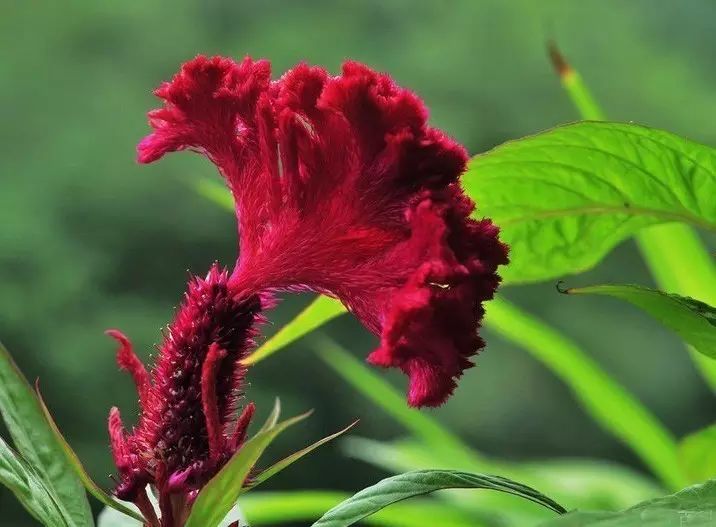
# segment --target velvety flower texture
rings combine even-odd
[[[120,344],[117,356],[119,367],[131,373],[138,390],[141,412],[139,422],[129,435],[125,432],[117,407],[110,410],[109,429],[113,454],[120,478],[114,493],[121,499],[134,502],[140,509],[150,527],[175,527],[184,525],[198,492],[242,445],[254,410],[253,403],[246,404],[239,413],[245,369],[240,363],[253,343],[256,323],[261,321],[260,310],[268,306],[259,294],[237,295],[228,285],[229,274],[214,265],[205,278],[195,278],[191,281],[183,303],[165,334],[154,369],[150,375],[134,353],[128,339],[117,330],[107,331]],[[156,515],[147,493],[148,484],[156,488],[162,519]]]
[[[206,155],[217,167],[234,195],[240,236],[240,257],[226,284],[227,290],[249,295],[278,290],[312,290],[337,297],[373,332],[380,336],[380,346],[367,357],[373,365],[400,368],[409,378],[408,403],[414,406],[437,406],[448,398],[471,357],[484,345],[477,332],[483,313],[482,302],[492,297],[499,283],[496,267],[507,262],[507,247],[498,240],[498,229],[489,219],[471,220],[474,204],[461,190],[458,180],[467,162],[465,149],[437,129],[427,126],[427,111],[420,99],[385,76],[355,62],[345,62],[341,75],[330,77],[324,69],[300,64],[272,83],[269,62],[200,56],[183,65],[179,73],[155,92],[166,104],[148,115],[154,131],[138,145],[138,161],[149,164],[171,151],[190,149]]]

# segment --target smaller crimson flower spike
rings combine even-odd
[[[150,375],[135,354],[129,340],[118,330],[110,330],[106,333],[119,342],[117,361],[120,368],[129,372],[136,384],[140,403],[140,420],[130,434],[125,433],[118,408],[112,408],[109,417],[109,432],[114,460],[121,477],[115,491],[118,498],[135,503],[151,527],[178,527],[184,525],[198,491],[206,484],[242,445],[255,408],[253,403],[246,404],[238,413],[246,369],[239,363],[253,344],[256,323],[263,321],[260,312],[268,302],[259,295],[243,293],[228,287],[228,273],[214,265],[204,279],[195,278],[191,281],[183,303],[167,331],[160,347],[157,362]],[[157,517],[148,495],[147,485],[154,487],[158,495],[161,517]]]

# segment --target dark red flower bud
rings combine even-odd
[[[141,412],[138,424],[129,435],[124,430],[118,409],[114,408],[110,412],[109,427],[113,456],[121,478],[115,493],[120,499],[135,502],[151,525],[159,525],[147,495],[147,485],[153,485],[158,492],[162,527],[183,525],[196,494],[241,446],[254,410],[253,402],[245,405],[239,414],[239,402],[243,395],[245,368],[240,362],[252,345],[261,311],[270,302],[268,296],[246,293],[229,286],[228,273],[214,266],[204,279],[196,278],[191,281],[183,303],[165,334],[151,377],[134,353],[128,339],[116,329],[107,332],[121,344],[116,358],[120,367],[130,372],[138,388]]]

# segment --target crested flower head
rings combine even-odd
[[[437,129],[428,126],[426,106],[413,93],[396,85],[391,78],[352,61],[344,64],[341,75],[331,77],[322,69],[301,64],[271,82],[269,62],[200,56],[185,64],[173,79],[155,90],[165,106],[148,113],[153,132],[138,145],[138,160],[143,163],[153,162],[168,152],[189,149],[202,153],[216,165],[234,196],[240,236],[240,256],[224,287],[250,295],[273,290],[311,290],[339,298],[381,341],[367,359],[375,365],[400,368],[409,378],[408,402],[414,406],[434,406],[445,402],[456,386],[456,379],[472,364],[470,359],[484,345],[478,334],[484,301],[492,298],[499,282],[497,267],[507,262],[507,247],[498,240],[498,228],[487,219],[473,220],[474,204],[462,191],[458,182],[468,160],[464,148]]]
[[[134,502],[140,509],[151,527],[172,527],[184,524],[198,491],[216,474],[243,442],[254,410],[253,402],[238,408],[244,385],[245,367],[240,364],[250,347],[265,300],[258,294],[243,294],[228,287],[229,274],[214,266],[204,279],[196,278],[191,281],[183,303],[165,334],[154,369],[149,373],[134,353],[130,341],[115,329],[107,332],[120,343],[117,359],[119,366],[131,374],[138,389],[141,412],[139,422],[129,435],[125,432],[117,407],[110,410],[109,429],[114,460],[120,477],[115,493],[121,499]],[[148,498],[147,485],[152,485],[158,494],[161,516],[159,521]]]

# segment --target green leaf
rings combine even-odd
[[[346,312],[345,307],[336,299],[320,295],[290,322],[284,326],[274,335],[242,362],[247,365],[253,364],[267,357],[336,317]]]
[[[468,471],[476,471],[475,467],[458,463],[451,457],[413,440],[402,441],[390,444],[361,438],[349,437],[343,443],[349,456],[360,459],[396,474],[415,470],[442,469]],[[464,511],[474,516],[478,516],[491,524],[502,525],[534,525],[550,515],[549,511],[536,507],[530,501],[516,500],[511,496],[501,493],[466,493],[460,490],[445,490],[436,495],[437,499],[450,503],[455,509]],[[528,484],[544,490],[551,495],[550,491],[533,481],[528,482],[521,479],[527,473],[507,463],[502,463],[500,469],[503,476],[511,479],[523,481]],[[503,468],[509,472],[502,472]]]
[[[252,526],[274,526],[281,523],[313,521],[327,510],[348,498],[347,494],[331,491],[310,491],[274,492],[251,492],[241,497],[240,504]],[[406,504],[398,503],[364,519],[362,524],[383,527],[426,527],[426,518],[440,518],[439,527],[484,527],[495,525],[491,523],[484,523],[473,516],[457,510],[453,507],[428,499],[416,499]]]
[[[621,512],[612,513],[606,512],[572,512],[542,524],[539,527],[704,527],[713,527],[716,521],[716,479],[701,485],[696,485],[682,490],[675,494],[659,498],[642,503]]]
[[[576,508],[595,508],[611,510],[619,510],[638,502],[662,495],[664,491],[651,480],[627,467],[611,462],[586,459],[549,459],[517,463],[504,461],[498,462],[504,475],[540,489],[560,502]],[[372,464],[395,473],[425,469],[437,466],[449,469],[466,469],[457,465],[454,460],[441,458],[430,448],[414,440],[404,440],[388,443],[352,436],[342,441],[343,448],[349,456]],[[484,496],[470,496],[468,501],[486,512],[505,503],[496,499],[502,496],[485,494]],[[449,498],[468,498],[462,494],[454,496],[446,493]],[[514,512],[514,505],[508,512]]]
[[[241,491],[244,492],[254,488],[264,482],[314,450],[319,447],[349,431],[358,423],[358,419],[345,428],[314,443],[290,455],[274,464],[261,472],[253,478],[250,487]]]
[[[46,486],[42,478],[28,463],[23,460],[0,438],[0,483],[9,489],[32,516],[44,525],[51,527],[71,527],[76,525],[59,503],[57,497],[50,488]]]
[[[566,512],[564,508],[552,500],[533,489],[502,477],[447,470],[425,470],[410,472],[384,479],[376,484],[361,491],[324,514],[312,527],[340,527],[349,526],[391,504],[405,499],[430,493],[438,490],[459,488],[466,489],[486,489],[509,493],[539,504],[560,514]]]
[[[679,457],[683,469],[690,481],[695,482],[702,482],[712,478],[716,477],[716,424],[689,435],[683,439],[679,446]]]
[[[7,350],[0,342],[0,411],[16,448],[22,456],[36,471],[47,487],[52,489],[76,525],[81,526],[93,526],[94,522],[82,484],[76,476],[53,432],[46,422],[40,405],[30,385],[15,364]]]
[[[568,294],[591,294],[611,296],[627,301],[641,308],[680,336],[697,350],[707,356],[716,358],[716,309],[702,302],[690,298],[664,292],[637,285],[597,285],[588,287],[570,288],[563,291]]]
[[[715,150],[667,132],[632,124],[596,122],[580,122],[507,143],[474,158],[462,181],[466,191],[478,204],[478,214],[492,219],[501,228],[502,239],[511,246],[511,263],[500,271],[505,281],[513,283],[536,282],[586,270],[594,266],[616,245],[646,226],[669,222],[683,222],[708,229],[716,229],[716,164]]]
[[[619,439],[636,452],[655,474],[672,489],[682,488],[686,483],[678,461],[676,440],[657,418],[630,393],[615,381],[576,344],[548,325],[500,297],[486,304],[485,326],[498,332],[506,339],[520,345],[545,365],[569,386],[575,396],[596,423]]]
[[[311,412],[309,412],[277,424],[269,429],[261,431],[247,441],[221,470],[202,489],[196,499],[185,527],[214,527],[218,526],[236,502],[242,490],[245,480],[263,452],[276,437],[287,428],[307,418]]]
[[[60,446],[67,461],[71,469],[87,490],[98,500],[105,505],[142,522],[143,517],[135,511],[120,503],[109,495],[95,483],[85,469],[77,455],[68,443],[57,426],[43,399],[39,390],[39,384],[36,384],[36,392],[38,400],[46,422],[52,431],[57,442]]]

